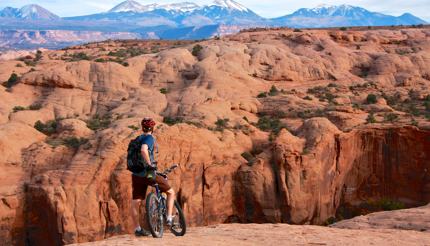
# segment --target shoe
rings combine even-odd
[[[167,226],[171,227],[172,225],[173,227],[173,218],[168,218],[166,221]]]
[[[139,237],[146,236],[150,236],[151,234],[151,233],[143,229],[142,229],[139,231],[136,230],[135,232],[135,236]]]

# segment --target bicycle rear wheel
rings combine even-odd
[[[170,231],[176,236],[184,236],[186,232],[186,226],[185,217],[181,208],[178,202],[175,199],[175,202],[173,212],[173,224],[170,228]]]
[[[146,208],[147,216],[146,216],[149,227],[150,230],[153,237],[157,238],[161,238],[163,236],[164,226],[164,222],[163,215],[160,210],[160,205],[158,200],[155,194],[151,193],[147,196],[146,201]]]

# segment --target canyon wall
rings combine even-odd
[[[429,202],[429,130],[428,109],[430,98],[429,62],[430,32],[425,29],[355,31],[321,30],[276,30],[245,32],[239,34],[190,45],[173,42],[110,42],[84,45],[59,51],[44,51],[33,57],[0,62],[0,81],[5,81],[0,90],[0,237],[4,245],[55,245],[99,240],[115,235],[132,232],[130,213],[131,179],[125,165],[126,148],[130,140],[140,134],[139,123],[143,117],[152,116],[158,123],[155,133],[160,146],[159,161],[161,170],[173,163],[180,163],[180,168],[169,177],[190,226],[237,222],[283,222],[299,224],[322,224],[335,215],[339,207],[348,204],[355,206],[370,199],[391,198],[412,207]],[[20,78],[14,82],[12,71]]]

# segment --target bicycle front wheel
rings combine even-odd
[[[163,215],[161,212],[161,208],[160,210],[161,205],[156,196],[154,193],[151,193],[147,196],[146,201],[146,208],[147,216],[146,216],[149,227],[150,230],[153,237],[157,238],[161,238],[163,236],[164,226],[164,222]]]

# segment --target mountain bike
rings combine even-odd
[[[163,236],[164,228],[164,222],[167,221],[167,202],[165,194],[162,194],[157,183],[151,186],[153,187],[153,191],[147,196],[146,201],[146,210],[147,214],[146,218],[149,226],[150,231],[153,237],[157,238],[161,238]],[[184,215],[179,203],[175,200],[172,214],[173,218],[173,224],[169,228],[172,233],[176,236],[181,236],[185,235],[186,231],[186,224]],[[156,172],[156,175],[162,176],[163,178],[167,179],[167,175],[178,167],[176,164],[166,170],[162,173]]]

